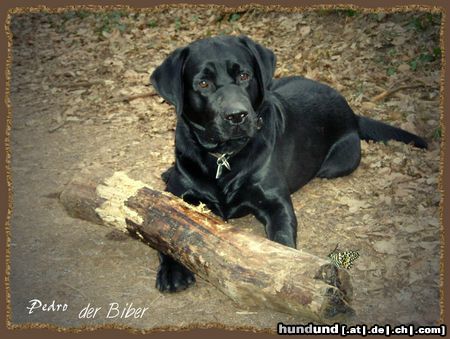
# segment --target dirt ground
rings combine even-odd
[[[440,203],[439,179],[440,157],[440,15],[425,12],[367,13],[350,10],[313,10],[300,12],[265,11],[257,8],[239,12],[226,12],[221,8],[165,8],[152,12],[113,11],[12,14],[10,26],[12,37],[11,92],[12,124],[10,141],[13,200],[10,246],[11,254],[10,288],[11,324],[44,323],[65,327],[117,324],[143,329],[215,324],[274,330],[277,323],[307,323],[308,319],[274,312],[267,309],[248,310],[236,305],[207,282],[199,278],[194,287],[177,294],[161,294],[154,287],[158,260],[154,250],[131,238],[116,240],[107,228],[68,217],[56,197],[67,182],[83,168],[97,165],[128,172],[130,176],[160,189],[164,188],[160,175],[173,161],[175,115],[173,108],[156,96],[148,81],[150,73],[174,49],[202,37],[219,34],[246,34],[273,50],[278,56],[276,77],[297,74],[325,82],[341,91],[356,112],[399,126],[424,136],[429,143],[429,150],[423,151],[395,142],[384,144],[363,143],[363,156],[361,166],[350,176],[333,180],[314,180],[293,196],[299,227],[299,247],[324,258],[338,243],[340,248],[358,250],[361,256],[350,270],[353,279],[356,316],[351,323],[380,324],[433,324],[439,321]],[[109,304],[116,302],[122,308],[133,302],[133,307],[149,307],[140,319],[106,318]],[[38,310],[30,314],[28,308],[32,299],[69,305],[67,310],[58,312]],[[232,222],[263,236],[263,227],[251,216]],[[87,305],[101,308],[94,319],[79,318],[80,311]]]

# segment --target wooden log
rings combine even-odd
[[[154,190],[142,182],[130,179],[125,173],[119,172],[109,175],[96,171],[85,170],[68,184],[60,196],[61,201],[69,213],[73,216],[133,233],[154,248],[175,258],[196,274],[209,282],[240,305],[246,307],[268,308],[292,314],[305,316],[317,321],[326,322],[342,321],[353,315],[354,311],[350,305],[352,289],[348,272],[337,268],[328,261],[303,251],[286,247],[259,236],[250,235],[222,221],[201,206],[197,207],[192,206],[166,192]]]

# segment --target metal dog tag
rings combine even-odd
[[[226,154],[223,154],[219,157],[217,159],[217,164],[216,179],[217,179],[221,176],[223,169],[223,167],[225,167],[229,170],[231,170],[231,167],[228,161],[229,155],[225,153]]]

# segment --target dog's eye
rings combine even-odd
[[[245,72],[241,72],[239,75],[239,79],[242,81],[245,81],[249,79],[249,74]]]
[[[204,89],[209,87],[209,85],[208,81],[204,80],[201,80],[198,85],[199,85],[199,87]]]

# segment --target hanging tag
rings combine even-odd
[[[263,121],[262,117],[258,117],[256,125],[257,130],[260,130],[263,126]]]
[[[221,176],[223,169],[223,167],[225,167],[229,170],[231,170],[231,167],[228,161],[228,159],[229,155],[225,153],[226,154],[223,154],[219,157],[217,159],[217,164],[216,179],[217,179]]]

